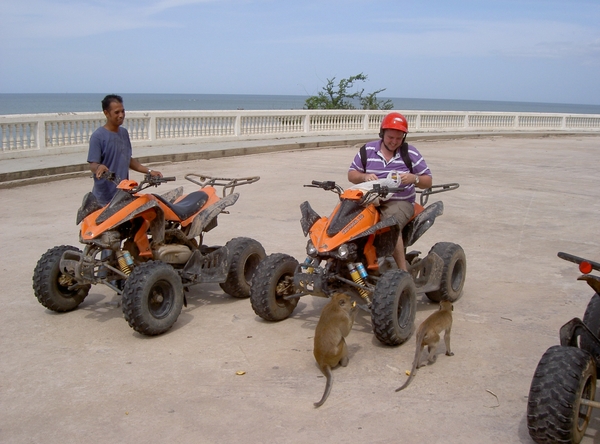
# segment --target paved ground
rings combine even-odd
[[[136,442],[155,443],[303,443],[307,442],[398,443],[529,443],[525,405],[533,372],[544,350],[558,342],[558,328],[574,316],[581,317],[593,292],[577,278],[576,266],[555,257],[561,250],[600,261],[598,234],[600,203],[597,169],[600,136],[425,140],[417,143],[433,170],[435,183],[460,182],[460,189],[437,196],[445,203],[445,213],[415,247],[426,253],[438,240],[462,244],[467,256],[468,269],[464,295],[454,306],[453,357],[440,356],[436,364],[422,368],[409,388],[399,394],[393,391],[403,382],[414,355],[414,338],[396,349],[377,344],[367,315],[360,315],[349,337],[350,364],[335,370],[333,391],[323,408],[313,409],[326,384],[312,358],[313,333],[324,299],[304,297],[291,318],[279,323],[265,323],[253,313],[249,301],[229,298],[216,285],[196,286],[172,331],[153,339],[136,334],[124,321],[115,293],[95,286],[77,311],[58,315],[43,308],[32,295],[31,278],[36,261],[48,248],[63,244],[79,245],[75,216],[83,195],[90,189],[91,179],[84,177],[0,190],[1,295],[0,336],[0,443]],[[346,186],[346,169],[357,148],[343,147],[181,162],[157,167],[166,175],[175,175],[188,192],[195,188],[182,178],[187,171],[224,176],[261,175],[261,181],[239,189],[241,196],[229,215],[220,215],[219,227],[207,235],[207,244],[220,244],[235,236],[249,236],[261,241],[268,253],[285,252],[303,260],[305,243],[299,223],[299,204],[307,199],[320,214],[329,213],[336,201],[334,194],[301,186],[311,180],[334,180]],[[600,440],[600,411],[595,413],[584,443]],[[437,308],[419,296],[417,323]]]

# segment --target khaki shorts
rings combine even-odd
[[[403,228],[414,215],[414,207],[413,203],[406,201],[385,201],[379,205],[379,210],[384,218],[394,216],[398,222],[399,228]]]

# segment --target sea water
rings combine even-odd
[[[308,96],[282,95],[201,94],[123,94],[125,109],[131,111],[178,110],[302,110]],[[380,100],[392,100],[395,110],[446,111],[479,111],[569,113],[574,114],[600,114],[600,105],[594,105],[490,101],[405,98],[391,98],[379,97]],[[101,111],[101,101],[105,94],[96,94],[88,93],[82,94],[66,93],[64,94],[0,94],[0,115],[22,114],[80,112]]]

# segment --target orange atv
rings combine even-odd
[[[382,219],[374,201],[400,189],[376,184],[368,191],[352,188],[345,190],[331,181],[323,182],[313,181],[310,186],[332,191],[339,195],[339,202],[330,217],[320,217],[306,201],[301,205],[301,224],[305,235],[311,235],[306,247],[308,256],[302,264],[287,254],[272,254],[259,264],[253,279],[250,298],[254,312],[265,320],[280,321],[291,315],[301,297],[307,295],[329,297],[336,292],[347,292],[363,299],[359,306],[370,313],[374,332],[378,340],[387,345],[398,345],[406,341],[412,332],[415,318],[417,291],[423,292],[433,301],[449,300],[454,301],[460,297],[466,276],[466,258],[463,250],[458,244],[443,242],[435,244],[425,258],[419,258],[420,252],[414,251],[406,254],[408,272],[398,269],[392,255],[400,232],[394,218]],[[402,231],[405,246],[412,246],[443,212],[443,204],[440,200],[424,208],[430,195],[458,188],[458,183],[434,186],[421,192],[421,204],[415,204],[415,215]]]
[[[190,286],[201,283],[218,283],[225,292],[235,297],[246,298],[250,293],[250,279],[257,266],[266,255],[262,245],[253,239],[242,237],[234,238],[221,247],[206,247],[203,242],[204,234],[217,226],[217,216],[237,201],[239,194],[234,192],[235,187],[256,182],[260,177],[238,178],[220,178],[194,174],[185,175],[186,179],[200,186],[199,190],[183,196],[183,187],[179,187],[162,195],[139,192],[149,187],[176,180],[147,175],[140,184],[130,180],[119,181],[111,172],[104,177],[118,183],[117,192],[107,206],[100,205],[92,193],[87,193],[77,214],[76,224],[81,224],[79,241],[85,245],[83,251],[71,246],[58,246],[47,251],[39,260],[33,273],[33,287],[35,295],[43,306],[58,313],[74,310],[84,300],[93,284],[105,284],[122,296],[122,307],[125,318],[133,329],[145,335],[158,335],[168,330],[176,321],[186,301],[184,293]],[[222,187],[222,198],[217,195],[216,186]]]

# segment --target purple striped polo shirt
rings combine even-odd
[[[367,163],[366,172],[376,174],[379,179],[384,179],[390,171],[397,171],[401,173],[408,173],[410,172],[401,157],[399,150],[397,150],[395,156],[387,163],[381,152],[381,140],[366,143]],[[432,175],[424,159],[418,150],[414,146],[409,145],[408,153],[413,165],[413,173],[420,176],[425,175]],[[416,194],[414,185],[406,185],[405,189],[396,193],[389,200],[405,200],[414,203]],[[359,151],[356,155],[349,169],[361,172],[365,172],[362,163]]]

